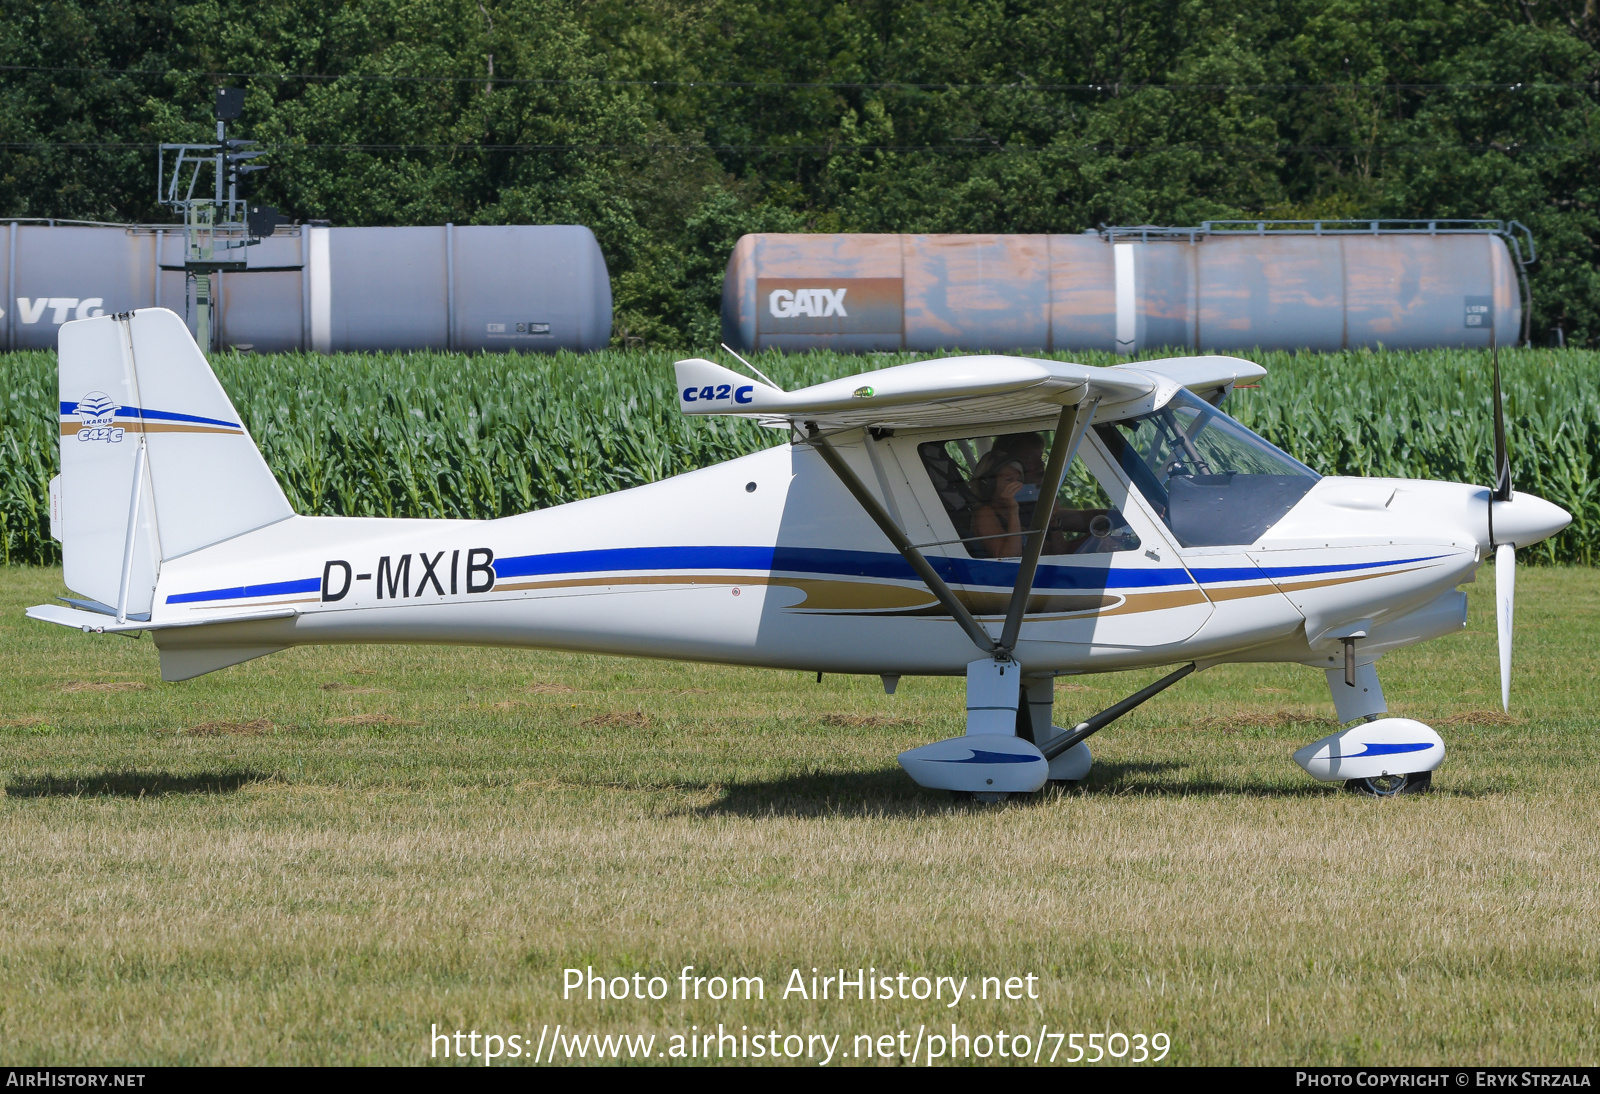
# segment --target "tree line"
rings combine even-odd
[[[582,223],[594,228],[613,275],[617,343],[700,347],[716,342],[723,266],[744,231],[1076,232],[1102,224],[1191,224],[1223,218],[1492,217],[1527,223],[1540,245],[1532,274],[1536,342],[1600,343],[1600,221],[1597,217],[1600,23],[1591,0],[635,0],[347,0],[320,5],[278,1],[0,0],[0,214],[128,221],[171,220],[156,202],[156,143],[210,138],[213,87],[247,89],[241,134],[273,149],[251,195],[296,219],[348,224]]]

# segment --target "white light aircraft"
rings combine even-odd
[[[1227,662],[1294,662],[1325,671],[1341,729],[1294,754],[1309,775],[1382,796],[1424,788],[1444,756],[1444,743],[1429,726],[1387,712],[1375,665],[1383,653],[1462,629],[1467,601],[1459,589],[1491,553],[1496,560],[1503,703],[1509,703],[1514,551],[1555,534],[1571,520],[1560,507],[1512,489],[1495,367],[1496,486],[1320,476],[1217,409],[1234,385],[1264,376],[1259,365],[1225,356],[1182,357],[1102,368],[1013,356],[963,356],[899,365],[790,392],[699,358],[676,364],[680,410],[689,415],[740,415],[788,430],[790,443],[659,483],[491,522],[297,516],[182,321],[162,308],[65,323],[60,336],[61,470],[51,489],[52,534],[63,544],[66,584],[81,597],[28,609],[29,617],[97,633],[151,632],[166,680],[183,680],[301,644],[432,643],[544,648],[879,676],[891,693],[902,675],[966,675],[967,734],[901,753],[900,763],[917,784],[995,800],[1089,773],[1088,736],[1190,673]],[[1054,677],[1175,665],[1176,670],[1111,707],[1064,728],[1053,725]]]

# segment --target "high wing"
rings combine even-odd
[[[1257,381],[1266,375],[1266,369],[1252,361],[1221,355],[1204,355],[1153,360],[1126,367],[1131,370],[1155,374],[1168,379],[1216,405],[1237,385]]]
[[[1032,421],[1059,415],[1062,408],[1093,400],[1102,406],[1096,416],[1101,421],[1149,410],[1181,386],[1216,399],[1238,382],[1265,376],[1265,370],[1251,362],[1221,355],[1173,358],[1126,366],[1100,367],[1015,356],[977,355],[918,362],[862,373],[790,392],[753,380],[700,357],[676,362],[680,410],[691,415],[721,414],[756,418],[772,424],[813,423],[826,429],[868,425],[905,428]]]

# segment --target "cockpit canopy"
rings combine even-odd
[[[1281,519],[1317,482],[1321,476],[1185,389],[1177,392],[1157,412],[1096,426],[1097,435],[1131,480],[1185,548],[1251,544]]]

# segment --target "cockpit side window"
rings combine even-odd
[[[1319,479],[1318,474],[1187,391],[1181,391],[1155,413],[1094,427],[1107,449],[1184,547],[1252,544],[1286,514]]]
[[[974,558],[1019,558],[1039,500],[1046,460],[1054,438],[1052,432],[1027,432],[926,442],[918,446],[920,458],[961,542]],[[1046,556],[1111,552],[1136,549],[1140,541],[1079,456],[1069,467],[1050,523],[1043,552]]]

